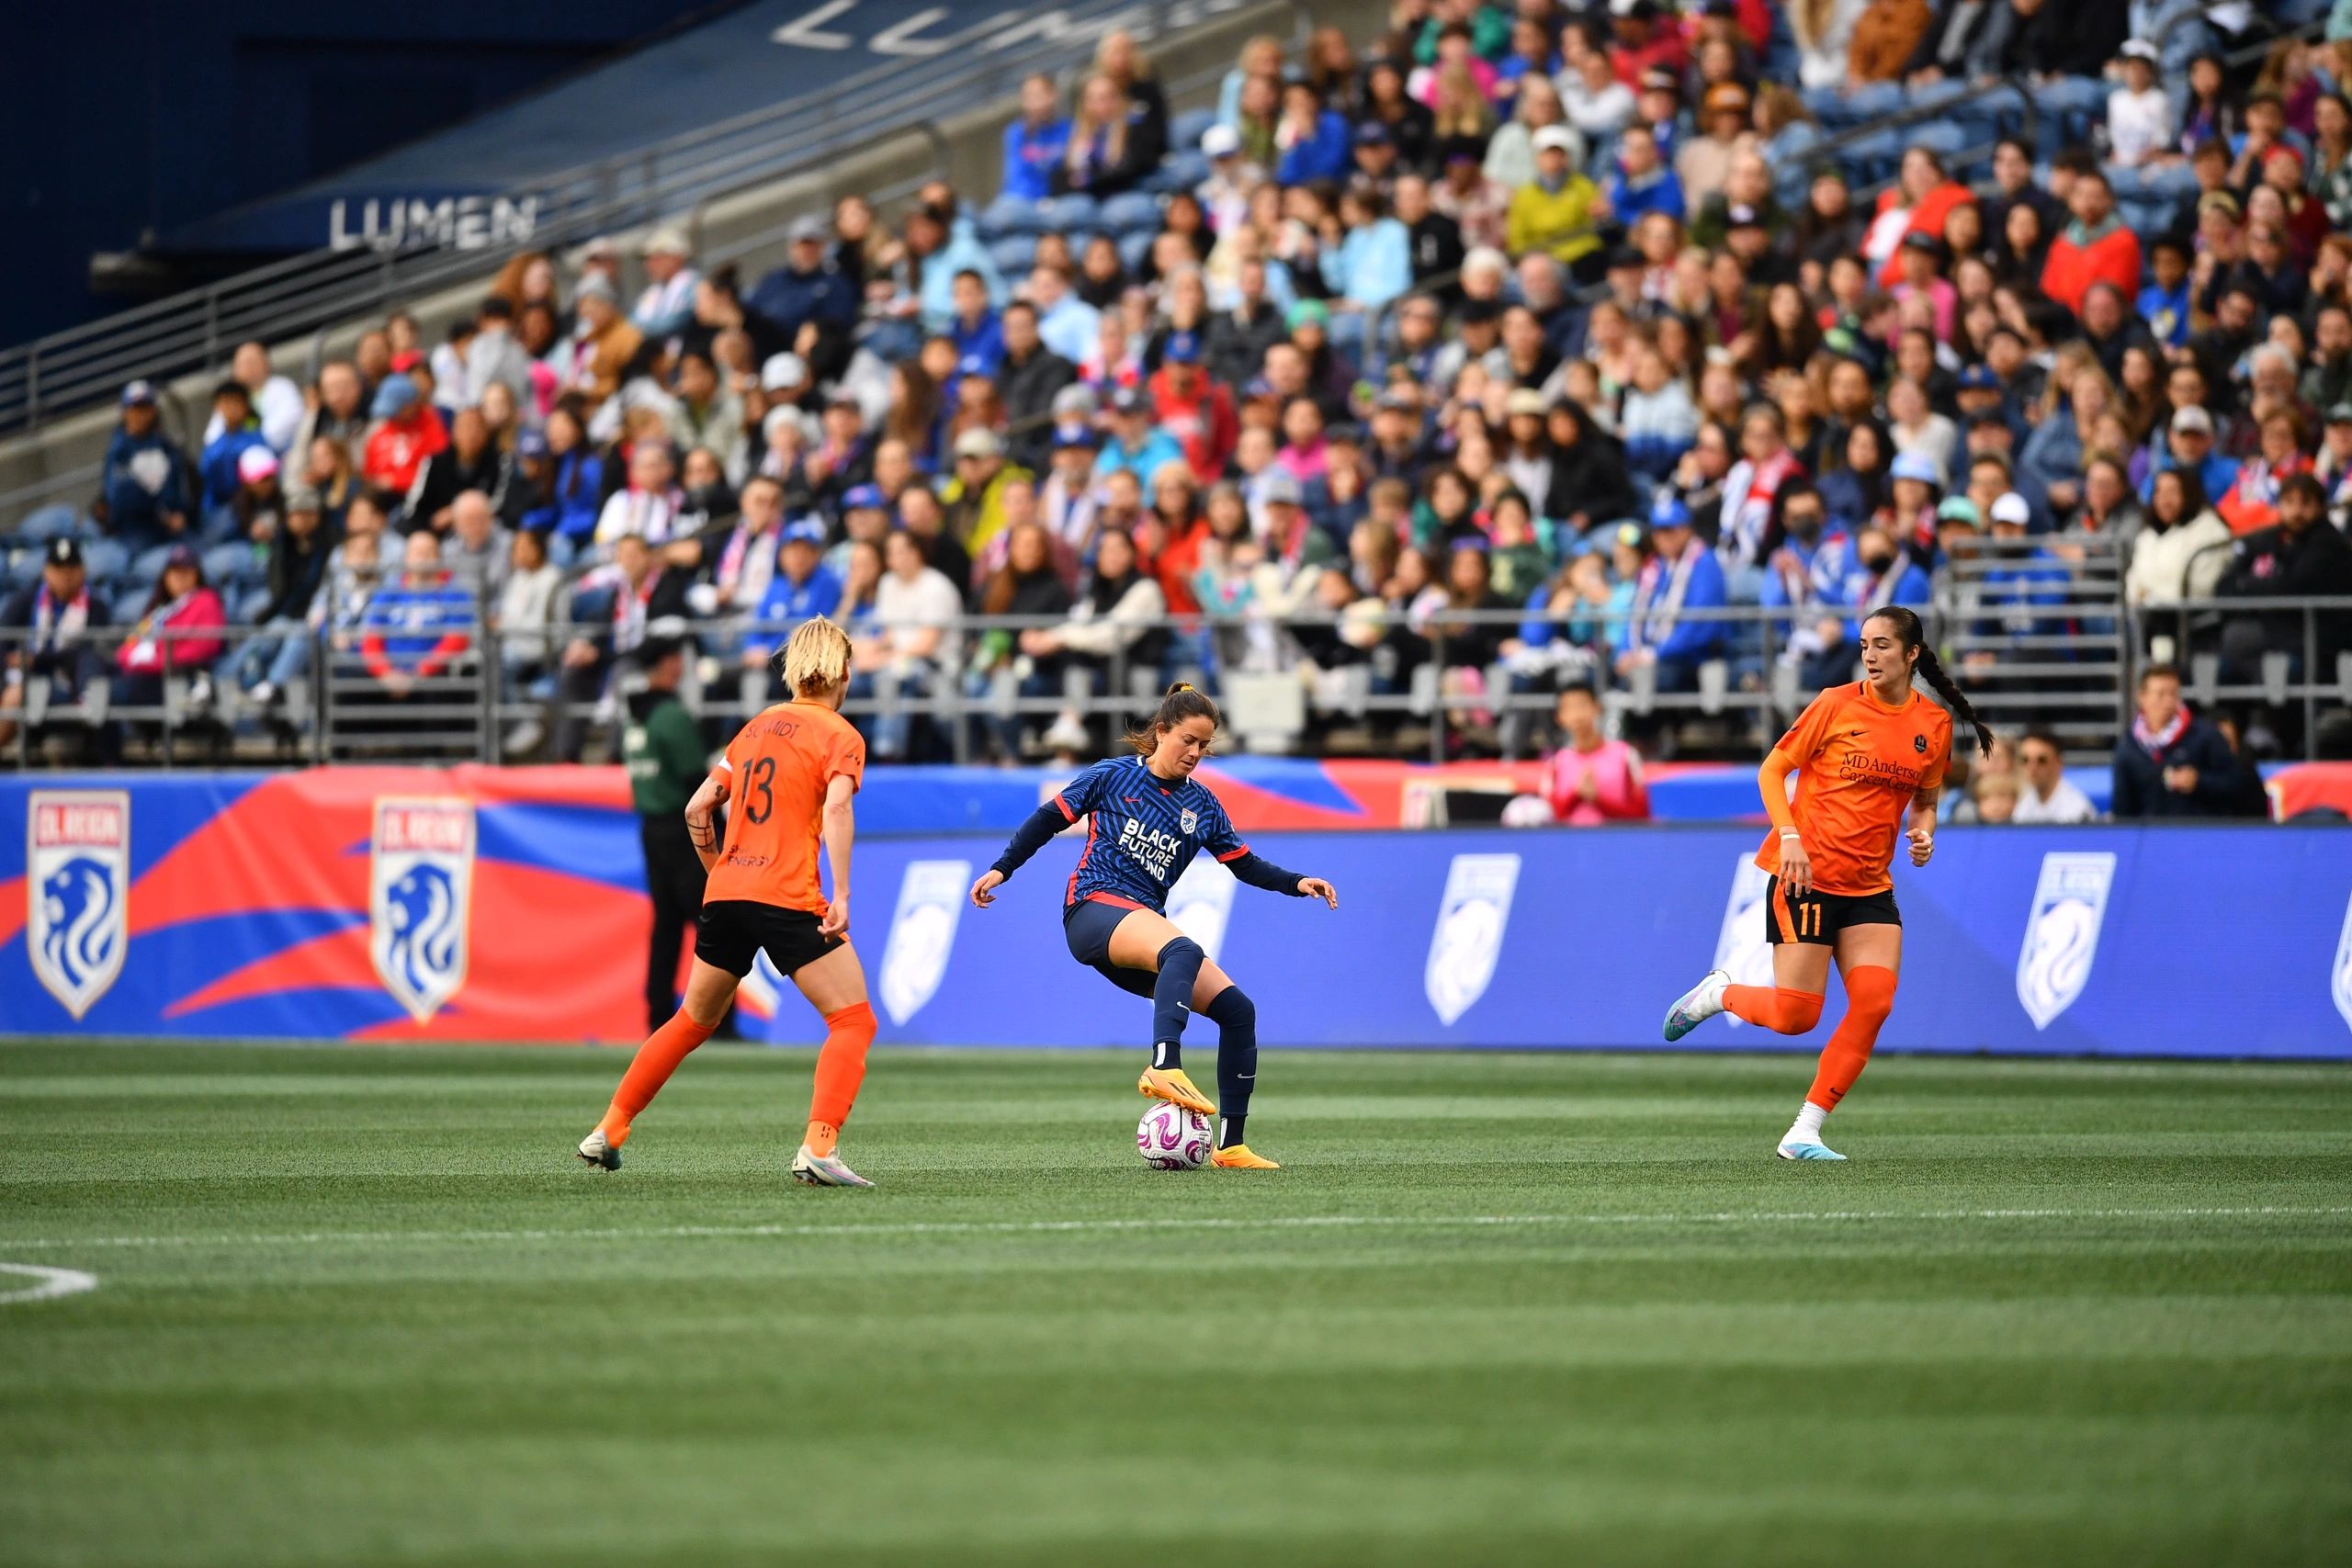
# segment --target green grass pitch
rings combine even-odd
[[[1804,1058],[1268,1052],[1251,1139],[1283,1172],[1152,1174],[1135,1156],[1133,1054],[877,1051],[848,1150],[876,1191],[804,1190],[783,1174],[804,1112],[810,1054],[712,1046],[685,1065],[610,1176],[571,1158],[627,1059],[611,1050],[0,1046],[0,1262],[94,1273],[91,1292],[0,1303],[0,1563],[181,1565],[658,1564],[1783,1564],[2342,1562],[2352,1534],[2352,1073],[2332,1068],[1882,1059],[1830,1128],[1851,1164],[1795,1166],[1767,1157],[1808,1077]]]

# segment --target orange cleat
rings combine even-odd
[[[1170,1102],[1183,1109],[1206,1116],[1216,1116],[1216,1109],[1182,1069],[1147,1068],[1138,1080],[1138,1092],[1146,1097]]]
[[[1211,1166],[1219,1168],[1273,1170],[1282,1168],[1278,1163],[1254,1154],[1244,1144],[1213,1150]]]

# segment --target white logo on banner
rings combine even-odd
[[[1480,998],[1492,979],[1505,933],[1521,864],[1519,854],[1459,854],[1453,858],[1425,968],[1425,992],[1442,1022],[1450,1026]]]
[[[1221,864],[1206,857],[1195,857],[1170,893],[1165,909],[1170,921],[1200,946],[1210,963],[1218,961],[1237,885],[1236,880]]]
[[[27,951],[36,978],[76,1020],[82,1018],[119,976],[127,945],[127,908],[130,881],[129,794],[125,791],[39,791],[30,795],[28,823],[27,879],[28,908]]]
[[[2352,899],[2348,899],[2346,916],[2334,968],[2332,992],[2337,1010],[2348,1026],[2352,1026]]]
[[[1764,925],[1770,874],[1753,863],[1752,857],[1743,854],[1737,864],[1719,936],[1713,967],[1728,972],[1734,984],[1770,987],[1774,984],[1771,948],[1766,939]],[[1723,1016],[1736,1028],[1746,1023],[1735,1014],[1726,1011]]]
[[[376,802],[370,867],[370,954],[377,973],[390,993],[420,1024],[429,1020],[463,985],[468,969],[470,881],[477,840],[473,803],[461,797],[385,799]]]
[[[893,1023],[902,1024],[936,995],[947,966],[972,871],[971,862],[962,860],[918,860],[907,865],[882,962],[880,995]]]
[[[2038,1031],[2048,1026],[2080,997],[2090,976],[2117,861],[2114,852],[2050,852],[2043,858],[2017,968],[2017,993]]]

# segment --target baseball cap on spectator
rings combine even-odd
[[[1689,527],[1692,522],[1687,504],[1670,492],[1660,493],[1654,502],[1649,514],[1649,525],[1652,531],[1662,529]]]
[[[1219,123],[1211,126],[1203,135],[1200,143],[1200,151],[1213,161],[1237,155],[1240,151],[1240,140],[1237,130],[1231,126]]]
[[[1987,366],[1980,363],[1966,367],[1958,377],[1957,387],[1959,391],[1999,390],[1998,376]]]
[[[123,388],[120,397],[120,405],[125,408],[141,405],[154,405],[157,400],[156,391],[152,382],[143,378],[131,380]]]
[[[2210,437],[2215,433],[2211,415],[2203,408],[2194,405],[2180,408],[2174,415],[2169,427],[2173,433],[2199,434]]]
[[[1457,313],[1457,320],[1462,324],[1484,324],[1498,321],[1504,310],[1498,300],[1473,299],[1465,301]]]
[[[1140,389],[1133,386],[1121,386],[1114,390],[1110,400],[1110,410],[1114,415],[1126,416],[1150,413],[1151,404]]]
[[[1001,440],[993,431],[982,427],[965,431],[954,444],[953,456],[959,460],[967,457],[993,457],[1001,455],[1002,449]]]
[[[1356,127],[1353,133],[1353,143],[1358,146],[1390,146],[1392,140],[1388,129],[1385,124],[1375,119],[1363,122]]]
[[[70,536],[61,536],[51,539],[44,557],[44,563],[49,566],[64,567],[79,567],[85,563],[79,542]]]
[[[1942,251],[1942,242],[1935,235],[1923,231],[1912,231],[1905,235],[1901,243],[1903,248],[1918,251],[1932,256],[1940,257]]]
[[[1755,207],[1744,203],[1730,205],[1726,210],[1726,229],[1750,229],[1766,227],[1762,216]]]
[[[420,394],[413,381],[403,376],[392,376],[386,378],[378,388],[370,409],[371,416],[378,419],[395,419],[405,413],[419,399]]]
[[[812,515],[804,515],[786,524],[780,533],[779,541],[785,544],[800,543],[821,548],[827,539],[827,527],[822,519]]]
[[[535,427],[526,427],[516,434],[514,451],[518,457],[526,458],[545,457],[550,454],[549,444],[544,432]]]
[[[1057,420],[1091,417],[1100,408],[1099,399],[1091,387],[1081,383],[1066,387],[1055,394],[1051,407],[1052,416]]]
[[[2119,49],[2119,58],[2128,60],[2140,60],[2153,66],[2156,65],[2160,59],[2155,45],[2144,39],[2128,39]]]
[[[1552,124],[1540,129],[1532,134],[1532,146],[1535,152],[1555,151],[1566,153],[1574,152],[1575,138],[1566,127]]]
[[[1403,389],[1393,387],[1380,394],[1376,403],[1377,410],[1392,411],[1419,413],[1420,410],[1420,403],[1413,394]]]
[[[1328,329],[1329,319],[1329,308],[1319,299],[1300,299],[1294,303],[1287,314],[1286,326],[1294,332],[1306,323]]]
[[[806,361],[797,354],[786,351],[770,356],[762,366],[761,385],[763,390],[774,392],[789,388],[806,385],[809,378],[808,367]]]
[[[1640,251],[1629,245],[1618,245],[1607,253],[1604,269],[1611,272],[1631,269],[1644,269],[1647,266],[1646,259]]]
[[[1949,497],[1938,506],[1936,516],[1939,523],[1956,523],[1973,527],[1981,525],[1982,520],[1981,514],[1974,502],[1964,495]]]
[[[967,355],[958,362],[957,372],[959,378],[992,378],[993,374],[986,359],[978,355]]]
[[[829,227],[825,220],[814,214],[805,214],[792,220],[787,230],[788,243],[821,242],[829,236]]]
[[[842,496],[842,507],[846,511],[884,509],[886,503],[880,489],[874,484],[861,484],[852,488]]]
[[[1979,409],[1969,415],[1966,423],[1969,430],[1994,428],[2007,430],[2010,428],[2007,414],[1998,406],[1990,406]]]
[[[1894,479],[1909,479],[1939,486],[1942,481],[1940,470],[1935,461],[1923,453],[1912,451],[1898,454],[1890,468],[1890,477]]]
[[[1630,18],[1645,18],[1654,15],[1655,7],[1651,0],[1611,0],[1609,8],[1612,17]]]
[[[1540,417],[1545,413],[1547,405],[1541,391],[1531,388],[1517,388],[1509,393],[1505,401],[1506,416],[1535,415]]]
[[[1285,468],[1274,468],[1267,470],[1259,482],[1259,499],[1263,505],[1301,505],[1303,499],[1303,491],[1297,479]]]
[[[1725,113],[1746,113],[1749,107],[1749,96],[1745,88],[1733,82],[1718,83],[1708,90],[1703,100],[1703,112],[1708,115]]]
[[[617,294],[610,280],[601,274],[592,273],[581,278],[575,292],[575,299],[598,298],[609,302],[616,301]]]
[[[1094,450],[1100,446],[1100,437],[1091,426],[1080,425],[1073,428],[1057,429],[1051,444],[1056,450],[1079,449]]]
[[[2198,203],[2198,210],[2200,217],[2207,211],[2217,210],[2224,213],[2233,220],[2243,212],[2238,199],[2232,192],[2225,190],[2211,190],[2200,197]]]
[[[1163,347],[1162,357],[1167,363],[1192,365],[1199,363],[1202,356],[1202,345],[1197,333],[1188,331],[1180,331],[1170,334]]]
[[[164,559],[164,570],[175,568],[198,568],[200,571],[200,559],[196,550],[188,545],[182,544],[172,547]]]
[[[1995,500],[1990,509],[1991,521],[1994,525],[2024,527],[2030,522],[2030,508],[2025,497],[2013,491],[2005,492]]]
[[[1679,73],[1669,67],[1660,65],[1648,68],[1642,73],[1641,89],[1645,92],[1654,91],[1679,94],[1681,83]]]
[[[643,240],[639,253],[641,256],[670,255],[684,257],[691,254],[691,246],[683,231],[674,227],[666,225],[656,229]]]
[[[409,349],[392,355],[390,361],[390,369],[395,374],[406,374],[424,365],[424,356],[420,350]]]
[[[279,470],[279,462],[274,452],[266,446],[249,446],[239,454],[236,462],[237,476],[243,483],[255,484],[276,476]]]
[[[2324,423],[2330,425],[2352,423],[2352,403],[2338,403],[2326,410],[2324,416]]]
[[[600,259],[618,260],[620,253],[618,243],[609,236],[598,236],[592,239],[583,249],[582,255],[583,262]]]

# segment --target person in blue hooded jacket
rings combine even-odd
[[[1321,93],[1308,81],[1302,78],[1285,83],[1283,112],[1274,132],[1278,150],[1277,182],[1286,187],[1319,180],[1344,181],[1353,164],[1353,137],[1346,117],[1325,107]]]
[[[1730,623],[1720,619],[1685,619],[1684,612],[1722,608],[1729,602],[1725,581],[1715,553],[1695,538],[1688,508],[1670,494],[1660,497],[1651,511],[1650,532],[1656,553],[1642,566],[1631,607],[1618,633],[1615,668],[1621,678],[1630,678],[1644,667],[1655,670],[1655,689],[1662,693],[1695,691],[1701,666],[1723,655],[1729,643]]]
[[[161,432],[154,387],[144,379],[130,382],[122,392],[120,423],[110,442],[103,462],[97,519],[108,533],[134,553],[178,538],[187,531],[193,497],[193,470],[186,453]]]

